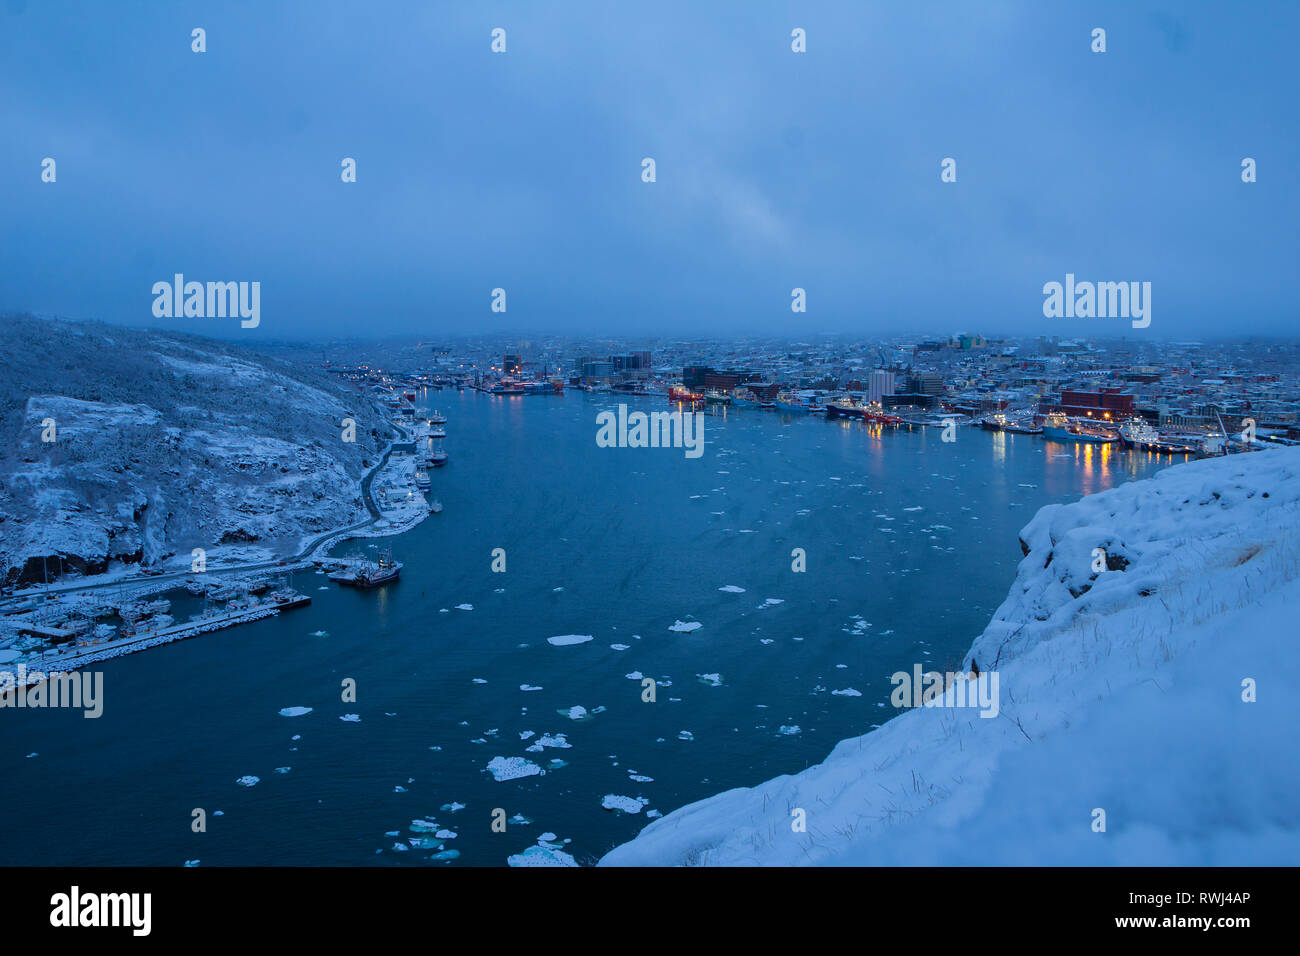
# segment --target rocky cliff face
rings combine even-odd
[[[375,404],[350,392],[319,370],[264,357],[248,349],[196,337],[78,323],[0,317],[0,581],[37,581],[71,571],[97,574],[118,562],[154,564],[201,547],[210,555],[237,547],[281,554],[315,533],[359,521],[366,515],[358,486],[365,469],[376,462],[391,432]],[[343,442],[341,421],[347,416],[356,420],[356,442]]]

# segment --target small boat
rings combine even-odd
[[[421,468],[416,470],[415,479],[415,483],[418,489],[422,491],[426,491],[430,489],[431,483],[428,472]]]

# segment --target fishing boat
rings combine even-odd
[[[444,425],[447,421],[446,417],[436,410],[435,409],[428,421],[430,425]]]
[[[705,401],[705,395],[696,393],[685,387],[680,385],[674,385],[669,388],[668,401],[675,403],[688,403],[693,405],[701,403]]]
[[[415,474],[415,483],[417,488],[422,491],[426,491],[430,489],[431,483],[428,473],[422,468],[418,468]]]

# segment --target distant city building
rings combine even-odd
[[[508,353],[503,356],[502,370],[504,374],[508,376],[519,376],[522,372],[522,355]]]
[[[896,390],[896,383],[895,372],[881,369],[872,372],[868,385],[868,398],[870,402],[883,403],[884,397],[894,395]]]

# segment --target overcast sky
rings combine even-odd
[[[0,308],[261,339],[492,331],[756,333],[963,331],[1176,338],[1296,333],[1300,221],[1296,59],[1300,3],[864,2],[428,2],[66,3],[49,0],[0,0]],[[1126,320],[1044,318],[1042,286],[1069,273],[1081,280],[1152,282],[1152,326],[1130,331]],[[155,319],[151,286],[179,271],[192,280],[261,282],[261,326],[243,332],[231,318]],[[807,313],[790,311],[792,288],[807,289]],[[357,183],[340,181],[342,158],[356,158]],[[1258,161],[1257,183],[1241,182],[1242,158]],[[943,158],[956,159],[957,183],[940,182]],[[205,28],[207,53],[191,52],[192,28]],[[506,289],[507,313],[490,311],[493,288]],[[1105,27],[1107,52],[1092,53],[1092,28]],[[791,52],[793,28],[806,30],[807,53]],[[41,182],[43,158],[56,159],[57,182]],[[492,53],[490,32],[506,30],[506,53]],[[655,159],[657,182],[642,182],[642,158]]]

